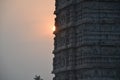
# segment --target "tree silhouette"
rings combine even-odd
[[[36,74],[34,79],[37,80],[44,80],[42,79],[41,79],[40,74],[38,77]]]

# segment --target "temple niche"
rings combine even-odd
[[[53,63],[53,74],[55,74],[54,80],[120,80],[120,29],[120,1],[118,0],[56,0],[56,9],[54,13],[56,14],[55,23],[56,29],[54,33],[55,34],[54,43],[54,48],[53,52],[54,56]]]
[[[70,15],[71,17],[70,11],[71,13],[70,9],[65,9],[67,10],[63,10],[65,11],[63,12],[58,13],[56,18],[55,21],[55,25],[58,27],[55,27],[59,30],[69,27],[71,26],[69,25],[71,20],[71,19]]]

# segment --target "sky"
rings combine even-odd
[[[54,37],[52,29],[54,25],[54,19],[55,15],[53,14],[54,10],[54,0],[0,0],[0,80],[34,80],[32,79],[36,76],[34,75],[41,75],[41,77],[45,80],[52,80],[53,74],[51,74],[52,70],[52,66],[53,60],[54,55],[52,54],[53,48],[53,39]]]

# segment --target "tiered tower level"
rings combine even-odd
[[[54,41],[54,45],[55,45],[53,53],[55,56],[53,60],[53,72],[55,75],[54,80],[120,80],[120,0],[56,0],[56,9],[55,13],[56,15],[55,21],[56,31],[54,32],[55,36]]]

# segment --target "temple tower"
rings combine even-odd
[[[55,75],[54,80],[120,80],[120,0],[56,0],[56,5],[55,16],[56,14],[55,23],[56,29],[54,33],[55,34],[54,43],[54,49],[53,53],[55,57],[54,56],[53,63],[53,72]]]

